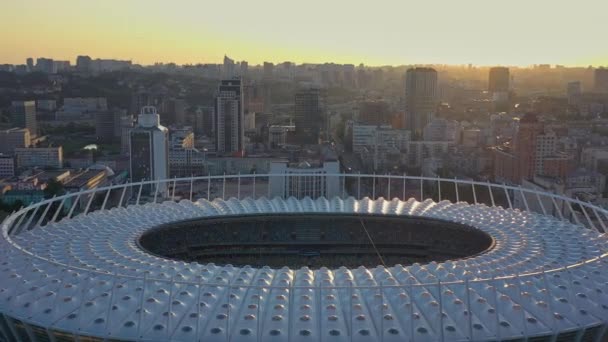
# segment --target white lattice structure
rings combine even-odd
[[[602,341],[608,322],[608,236],[556,217],[530,212],[462,202],[370,199],[366,198],[272,199],[262,198],[165,201],[98,210],[13,234],[12,227],[22,225],[29,218],[14,213],[3,224],[3,237],[0,243],[0,338],[7,340],[61,341],[87,335],[87,340],[199,341],[471,341],[515,339],[553,341]],[[154,256],[141,249],[137,242],[142,233],[160,225],[193,218],[272,213],[348,213],[416,216],[446,220],[466,224],[490,234],[495,240],[494,248],[474,257],[440,263],[332,269],[255,268],[181,262]]]

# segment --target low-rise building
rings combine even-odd
[[[46,100],[42,99],[40,100],[36,100],[36,107],[38,111],[42,111],[49,112],[55,111],[57,109],[56,100]]]
[[[202,152],[194,147],[194,134],[190,126],[178,129],[171,128],[169,146],[169,173],[170,177],[178,177],[197,176],[204,175],[206,172],[205,162],[206,164],[206,155],[205,151]]]
[[[13,154],[16,148],[23,148],[31,146],[32,143],[29,129],[25,128],[13,128],[6,130],[0,130],[0,153],[5,154]]]
[[[598,173],[582,169],[578,169],[567,176],[565,180],[556,177],[542,176],[535,176],[531,179],[524,179],[521,185],[524,188],[560,195],[565,197],[576,198],[586,201],[595,202],[601,200],[602,194],[605,188],[606,177]],[[512,193],[513,199],[513,207],[521,209],[528,210],[540,213],[548,213],[554,216],[558,217],[560,214],[565,217],[578,216],[579,222],[587,222],[584,218],[584,213],[570,207],[562,199],[545,196],[537,196],[531,193],[516,191]]]
[[[352,127],[353,148],[353,152],[359,154],[366,167],[371,170],[377,170],[389,168],[400,165],[402,161],[401,155],[407,150],[407,145],[411,139],[411,134],[409,130],[394,129],[390,126],[379,126],[354,124]]]
[[[44,192],[41,190],[10,190],[5,192],[2,196],[2,203],[10,205],[20,202],[25,206],[38,202],[42,201],[44,198]]]
[[[266,174],[270,172],[272,163],[276,162],[287,163],[287,160],[283,158],[270,156],[250,156],[246,157],[218,157],[208,158],[206,166],[209,174],[213,175],[232,174],[251,174],[255,173],[260,174]]]
[[[594,171],[598,171],[605,168],[608,172],[608,147],[584,147],[581,152],[581,163],[586,169]]]
[[[385,129],[391,129],[391,126],[383,126],[369,125],[353,124],[352,129],[352,145],[354,153],[360,153],[365,152],[365,150],[374,145],[375,141],[375,136],[376,130],[380,128]]]
[[[113,112],[108,112],[108,110],[106,98],[65,98],[62,106],[55,114],[55,120],[60,121],[70,121],[91,120],[96,119],[97,113],[101,112],[100,116],[104,116],[107,111],[107,115],[113,115]]]
[[[556,154],[544,157],[543,160],[543,166],[542,175],[549,176],[557,177],[561,179],[565,179],[575,168],[575,162],[573,156],[565,153],[556,153]]]
[[[22,168],[32,167],[47,168],[63,168],[63,150],[61,146],[58,147],[30,148],[16,148],[15,153],[17,161],[17,167]]]
[[[15,168],[14,157],[6,155],[0,155],[0,177],[3,178],[13,177],[15,174]]]
[[[283,162],[276,162],[271,164],[269,173],[277,176],[270,176],[269,191],[270,198],[277,196],[285,198],[294,197],[300,199],[305,197],[316,198],[323,196],[330,199],[340,195],[341,185],[340,176],[326,176],[339,173],[339,162],[335,161],[327,161],[325,162],[312,164],[308,162],[293,163]],[[294,176],[294,174],[306,174],[301,176]]]
[[[388,128],[378,128],[374,134],[374,142],[370,150],[372,152],[373,164],[373,170],[384,170],[397,167],[401,164],[401,160],[400,156],[407,150],[407,147],[410,142],[410,131]]]
[[[77,192],[96,188],[104,185],[108,177],[112,173],[107,169],[88,169],[73,173],[64,183],[64,189],[68,192]]]
[[[272,125],[268,127],[268,141],[270,148],[274,148],[282,146],[288,143],[288,134],[291,132],[295,132],[295,125]]]
[[[471,178],[487,177],[491,171],[492,163],[492,152],[481,148],[466,148],[461,145],[448,155],[444,166],[450,173],[452,175],[458,178],[470,177]]]
[[[582,168],[580,168],[568,174],[568,175],[565,179],[566,190],[570,191],[569,195],[573,195],[576,193],[592,193],[599,196],[605,191],[606,177],[600,173]]]
[[[63,110],[73,112],[88,112],[103,111],[108,109],[107,104],[107,99],[102,97],[96,98],[84,98],[78,97],[76,98],[64,98],[63,103]]]
[[[424,160],[428,158],[433,158],[444,159],[454,148],[454,143],[445,141],[410,141],[407,145],[406,156],[407,154],[406,161],[408,166],[413,167],[421,167]]]
[[[423,140],[428,141],[446,141],[454,143],[458,143],[460,136],[460,132],[461,128],[458,122],[453,120],[449,120],[441,118],[438,118],[431,121],[423,130]]]
[[[482,138],[482,134],[480,129],[476,128],[467,128],[469,129],[464,129],[462,132],[461,144],[465,147],[467,147],[474,148],[479,146],[481,142]]]

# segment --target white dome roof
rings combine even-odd
[[[113,339],[157,341],[224,341],[230,336],[230,341],[366,341],[383,340],[388,341],[487,340],[546,335],[605,324],[608,316],[608,236],[551,217],[517,210],[449,202],[354,199],[247,199],[223,200],[151,204],[93,212],[0,240],[0,310],[7,315],[35,325],[56,330]],[[200,217],[260,213],[295,213],[367,213],[429,217],[467,224],[489,233],[496,241],[495,248],[474,257],[438,263],[369,268],[307,269],[234,267],[182,262],[157,257],[140,249],[136,241],[142,233],[161,224]]]

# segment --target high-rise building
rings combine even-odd
[[[244,149],[244,127],[243,122],[244,118],[243,93],[243,88],[241,79],[232,79],[228,80],[222,80],[219,86],[215,101],[215,130],[216,152],[223,154],[228,154],[241,153]]]
[[[130,174],[132,181],[151,180],[160,180],[168,178],[168,129],[160,125],[160,118],[154,106],[144,106],[138,116],[137,126],[132,129],[130,133]],[[152,187],[145,189],[149,193]],[[163,188],[158,190],[163,193]]]
[[[118,141],[121,137],[121,118],[127,116],[126,110],[114,109],[100,111],[95,113],[95,119],[96,137],[98,141],[105,142],[110,142]]]
[[[423,129],[435,116],[438,104],[437,71],[431,68],[412,68],[407,70],[406,74],[405,97],[405,117],[406,129],[410,130],[414,140],[419,140],[422,136]]]
[[[87,56],[78,56],[76,60],[76,69],[77,71],[87,73],[92,71],[92,61],[91,57]]]
[[[275,71],[275,75],[283,79],[286,79],[293,80],[295,76],[296,66],[295,68],[295,63],[289,61],[285,61],[285,62],[278,64],[277,67]]]
[[[53,59],[43,58],[37,58],[36,63],[36,68],[35,66],[36,71],[38,71],[46,73],[55,73],[55,65]]]
[[[579,81],[572,81],[574,82],[569,82],[567,85],[567,94],[568,104],[571,105],[578,105],[580,101],[580,99],[582,92],[581,82]]]
[[[27,71],[29,72],[33,72],[34,70],[34,62],[33,58],[29,57],[31,58],[27,58],[26,61]]]
[[[538,135],[542,134],[543,127],[535,115],[527,114],[519,121],[519,127],[513,142],[514,150],[518,162],[517,168],[519,172],[519,178],[530,179],[534,176],[535,168],[537,164],[536,157],[536,144]]]
[[[595,70],[594,77],[594,88],[596,92],[607,93],[608,93],[608,69],[604,68],[600,68]]]
[[[111,143],[114,138],[114,127],[115,123],[114,112],[109,110],[104,111],[100,111],[95,114],[95,125],[96,139],[101,142],[106,142]]]
[[[545,131],[537,135],[535,143],[534,170],[535,174],[540,175],[546,175],[545,168],[545,164],[546,158],[557,155],[557,138],[556,133],[550,130],[545,130]]]
[[[26,128],[29,129],[31,135],[33,136],[37,135],[36,105],[36,101],[12,101],[11,108],[11,123],[12,127]]]
[[[265,82],[259,83],[249,82],[243,85],[244,97],[244,110],[245,114],[253,112],[259,113],[264,112],[270,109],[270,106],[267,98],[270,91],[270,86]]]
[[[127,115],[120,117],[119,124],[119,130],[121,146],[121,154],[126,155],[130,153],[130,133],[133,127],[134,118],[133,115],[127,114]]]
[[[270,62],[264,62],[263,65],[263,74],[265,79],[272,79],[274,75],[274,64]]]
[[[311,87],[299,90],[295,95],[295,134],[297,143],[302,144],[318,144],[321,130],[327,128],[323,125],[325,118],[325,112],[324,96],[319,88]]]
[[[169,107],[170,117],[168,122],[174,123],[180,125],[184,125],[186,122],[186,110],[187,104],[184,99],[172,99],[169,103]]]
[[[53,63],[53,69],[55,73],[58,72],[60,72],[69,71],[71,67],[70,61],[64,61],[54,60]]]
[[[357,77],[356,81],[358,89],[359,88],[365,88],[369,87],[371,79],[371,73],[367,71],[365,67],[362,63],[357,69]]]
[[[510,85],[510,73],[509,68],[505,67],[494,67],[489,69],[489,79],[488,90],[491,92],[508,92]]]
[[[509,69],[506,67],[494,67],[489,70],[489,83],[488,89],[492,95],[493,106],[493,110],[497,112],[503,112],[508,110],[509,106],[510,73]]]
[[[229,79],[234,77],[235,75],[235,63],[233,59],[231,59],[225,55],[224,57],[223,64],[222,74],[224,79]]]
[[[520,184],[525,179],[532,179],[536,175],[550,175],[558,169],[563,169],[562,165],[567,166],[570,161],[568,157],[557,152],[557,135],[552,130],[548,129],[540,122],[534,114],[526,114],[519,121],[518,129],[511,144],[498,147],[494,150],[494,176],[496,181],[504,181],[516,184]]]
[[[205,136],[212,139],[215,135],[215,116],[214,114],[215,110],[213,106],[198,106],[195,111],[193,124],[194,128],[194,133],[198,135]]]
[[[240,74],[239,76],[243,78],[247,78],[248,76],[248,62],[246,61],[241,61],[240,64]]]
[[[262,82],[262,92],[263,110],[264,112],[268,112],[272,111],[272,88],[270,82]]]

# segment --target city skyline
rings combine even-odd
[[[598,0],[585,0],[583,4],[557,4],[544,0],[528,3],[518,0],[499,8],[478,0],[472,0],[465,3],[442,2],[440,6],[419,1],[402,2],[386,0],[371,7],[356,6],[342,1],[325,3],[315,0],[293,10],[286,10],[282,2],[270,0],[261,5],[248,2],[237,2],[238,11],[224,11],[221,3],[181,2],[179,7],[160,1],[133,1],[122,3],[117,1],[87,2],[68,0],[49,2],[28,0],[7,2],[3,13],[11,14],[0,20],[0,41],[4,45],[0,57],[4,63],[23,64],[28,57],[47,57],[74,60],[75,56],[85,54],[102,58],[131,59],[136,63],[174,62],[178,64],[219,63],[225,53],[236,60],[245,60],[252,64],[261,64],[265,61],[279,62],[287,60],[298,63],[320,63],[327,62],[375,65],[439,64],[460,64],[526,66],[536,64],[558,64],[570,66],[608,65],[608,47],[601,44],[603,32],[608,31],[608,25],[601,16],[608,5]]]
[[[4,0],[0,17],[0,157],[0,341],[192,341],[271,342],[530,341],[608,341],[608,47],[605,43],[607,0],[556,1],[542,0],[379,0],[375,1],[195,0]]]

